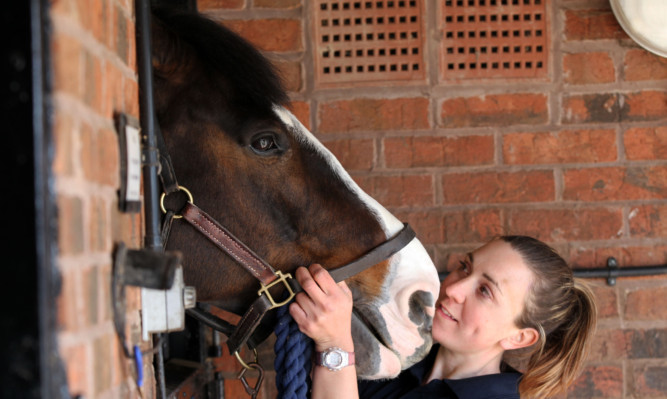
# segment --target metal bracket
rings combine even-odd
[[[615,286],[616,284],[616,273],[613,273],[618,270],[619,266],[617,259],[613,257],[609,257],[607,260],[607,264],[606,265],[609,270],[609,274],[607,278],[607,284],[610,286]]]

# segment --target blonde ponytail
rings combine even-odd
[[[528,353],[529,358],[519,388],[521,398],[549,398],[565,392],[567,388],[579,375],[589,351],[595,329],[597,313],[593,295],[589,287],[583,282],[573,278],[572,272],[568,265],[555,251],[545,244],[530,237],[518,236],[506,236],[501,238],[517,250],[536,277],[528,296],[524,312],[517,321],[517,326],[535,328],[541,336]]]
[[[540,346],[530,355],[526,371],[520,383],[519,389],[522,398],[548,398],[564,392],[574,381],[579,374],[590,349],[590,342],[595,329],[596,319],[596,312],[592,294],[588,286],[576,281],[572,293],[572,304],[563,318],[563,323],[539,341]]]

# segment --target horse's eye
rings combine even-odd
[[[251,145],[254,150],[258,152],[267,152],[278,148],[273,137],[271,136],[263,136],[254,140]]]

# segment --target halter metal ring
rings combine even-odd
[[[188,198],[188,202],[193,203],[193,197],[190,191],[186,188],[182,186],[178,186],[178,189],[186,194]],[[168,193],[164,193],[161,195],[160,202],[160,207],[163,213],[167,214],[167,211],[164,204],[164,200],[167,194]],[[175,219],[179,219],[183,217],[182,215],[174,215],[173,218]]]
[[[249,369],[254,369],[257,367],[253,367],[247,364],[241,357],[238,351],[237,350],[234,354],[238,361],[244,369],[248,370]],[[253,349],[255,360],[250,363],[254,364],[257,364],[258,360],[258,352],[256,348]]]

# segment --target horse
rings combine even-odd
[[[332,154],[289,110],[289,98],[274,67],[256,48],[222,25],[200,14],[154,10],[151,35],[156,117],[180,183],[187,187],[197,205],[242,241],[258,255],[279,271],[292,272],[298,267],[318,263],[329,269],[348,263],[397,234],[404,227],[401,222],[359,187]],[[415,238],[399,252],[347,280],[354,299],[353,333],[359,377],[367,379],[389,378],[422,359],[432,346],[430,331],[439,282],[435,266],[419,240]],[[196,288],[197,300],[241,315],[257,295],[257,281],[194,229],[175,220],[166,248],[182,251],[184,282]]]

